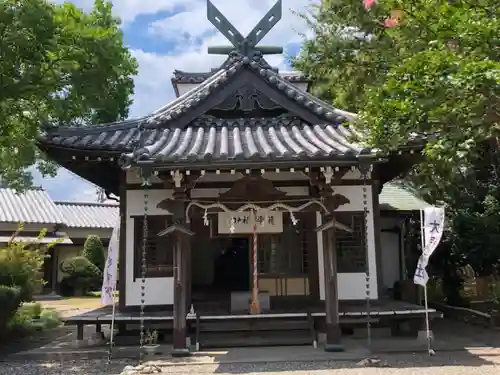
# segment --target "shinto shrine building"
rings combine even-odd
[[[49,129],[40,140],[40,147],[50,158],[71,171],[117,195],[120,200],[119,317],[122,328],[145,305],[145,319],[160,321],[163,316],[172,329],[174,348],[182,352],[192,341],[203,345],[204,333],[234,332],[236,323],[243,325],[252,320],[253,328],[261,327],[260,342],[273,342],[279,329],[290,343],[299,340],[293,330],[312,333],[311,343],[317,341],[317,334],[326,333],[327,346],[339,345],[342,321],[347,324],[357,317],[374,326],[380,321],[370,311],[386,311],[377,305],[391,287],[383,275],[399,273],[398,259],[383,259],[383,247],[398,247],[401,239],[395,236],[382,243],[379,195],[384,184],[403,174],[418,160],[423,142],[413,140],[393,154],[385,155],[363,145],[363,133],[348,125],[356,120],[356,115],[334,107],[311,94],[307,77],[297,73],[281,73],[266,62],[265,55],[283,52],[281,48],[256,45],[281,17],[281,1],[277,3],[247,37],[243,37],[208,0],[208,18],[231,43],[232,47],[213,47],[208,52],[228,55],[223,64],[207,73],[175,72],[172,81],[177,98],[143,118],[78,128]],[[415,307],[415,316],[422,317],[422,311]],[[228,343],[223,336],[218,344]]]

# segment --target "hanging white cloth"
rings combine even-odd
[[[423,252],[419,259],[414,277],[414,283],[423,286],[427,284],[429,278],[426,269],[430,257],[436,249],[440,242],[444,231],[444,225],[445,215],[444,208],[440,207],[426,207],[423,211],[421,216],[422,228],[422,242]]]
[[[101,303],[105,306],[114,305],[114,298],[113,293],[116,289],[117,277],[117,269],[119,253],[119,249],[120,227],[119,222],[114,228],[112,234],[109,244],[108,248],[108,252],[106,262],[104,270],[103,281],[101,292]]]

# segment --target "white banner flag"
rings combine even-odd
[[[116,289],[117,275],[117,270],[119,250],[120,227],[118,223],[113,229],[111,238],[109,243],[107,257],[105,266],[104,271],[102,288],[101,293],[101,303],[105,306],[114,305],[114,298],[113,293]]]
[[[414,283],[420,285],[425,286],[429,278],[426,269],[430,257],[436,249],[440,242],[444,231],[444,219],[445,217],[444,208],[440,207],[428,207],[424,209],[423,216],[422,230],[423,238],[423,252],[419,259],[414,278]]]

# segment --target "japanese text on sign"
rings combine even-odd
[[[254,224],[257,224],[257,233],[281,233],[283,230],[283,221],[282,212],[265,210],[260,210],[254,215],[252,211],[238,212],[222,212],[218,214],[218,232],[221,234],[227,234],[231,233],[230,228],[233,227],[233,233],[252,233]]]

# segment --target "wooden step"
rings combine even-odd
[[[200,332],[220,332],[243,331],[277,331],[300,330],[309,330],[309,325],[308,321],[304,319],[300,320],[285,320],[275,319],[271,320],[257,319],[243,319],[241,320],[231,320],[223,321],[219,320],[211,321],[199,321],[199,328]],[[193,328],[196,328],[196,324],[192,324]]]
[[[294,330],[292,331],[281,331],[277,332],[273,331],[247,332],[217,332],[206,332],[200,336],[200,347],[205,349],[210,348],[248,347],[261,346],[289,346],[312,345],[312,339],[309,330]]]

